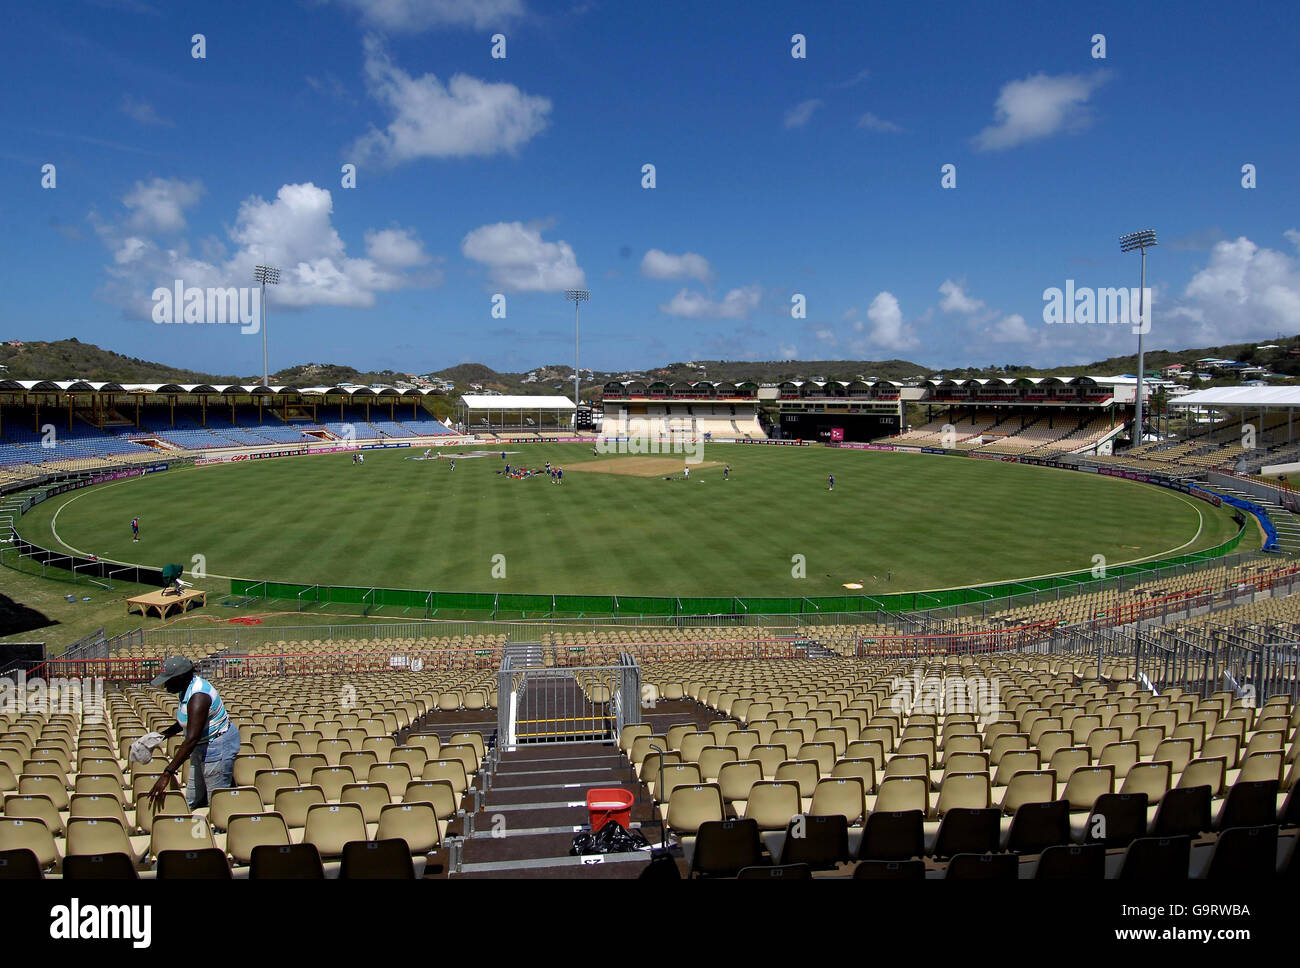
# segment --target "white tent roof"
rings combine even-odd
[[[1300,407],[1300,386],[1260,387],[1243,387],[1233,386],[1197,390],[1170,400],[1170,406],[1179,407]]]
[[[557,395],[539,396],[478,394],[464,394],[460,399],[469,410],[576,410],[574,402],[566,397]]]

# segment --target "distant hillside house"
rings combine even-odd
[[[21,348],[24,346],[24,342],[20,340],[15,339],[7,341],[5,345],[15,348]]]

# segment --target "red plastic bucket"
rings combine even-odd
[[[592,831],[597,831],[611,821],[617,821],[625,830],[631,827],[631,810],[636,798],[633,794],[621,788],[596,788],[588,791],[586,800]]]

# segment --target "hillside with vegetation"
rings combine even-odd
[[[591,398],[605,382],[613,380],[718,381],[771,383],[786,380],[892,380],[904,382],[938,376],[956,378],[1004,376],[1025,377],[1089,373],[1111,375],[1136,372],[1136,354],[1109,358],[1084,365],[1046,368],[1010,363],[999,365],[938,370],[910,360],[846,361],[729,361],[725,360],[683,361],[637,370],[581,372],[583,398]],[[142,383],[259,383],[261,374],[215,374],[127,356],[75,339],[27,342],[17,348],[0,342],[0,378],[23,380],[72,379]],[[1149,374],[1179,362],[1191,370],[1196,360],[1207,357],[1232,359],[1262,367],[1286,381],[1300,376],[1300,335],[1259,342],[1147,352],[1144,360]],[[463,363],[417,376],[449,381],[459,393],[475,387],[507,394],[569,394],[573,384],[573,367],[565,364],[541,365],[527,372],[499,372],[481,363]],[[366,371],[341,363],[301,363],[273,372],[271,382],[295,386],[337,385],[342,383],[391,384],[409,380],[412,375],[389,370]],[[1236,374],[1215,373],[1211,381],[1190,380],[1192,386],[1241,382]]]

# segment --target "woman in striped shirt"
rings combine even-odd
[[[189,758],[191,766],[187,790],[187,799],[192,810],[208,805],[209,792],[233,786],[233,766],[240,742],[239,732],[233,725],[216,688],[209,682],[198,675],[192,662],[180,655],[166,659],[160,673],[152,682],[178,697],[177,722],[162,732],[164,738],[184,733],[184,740],[148,795],[155,804],[171,786],[182,764]]]

